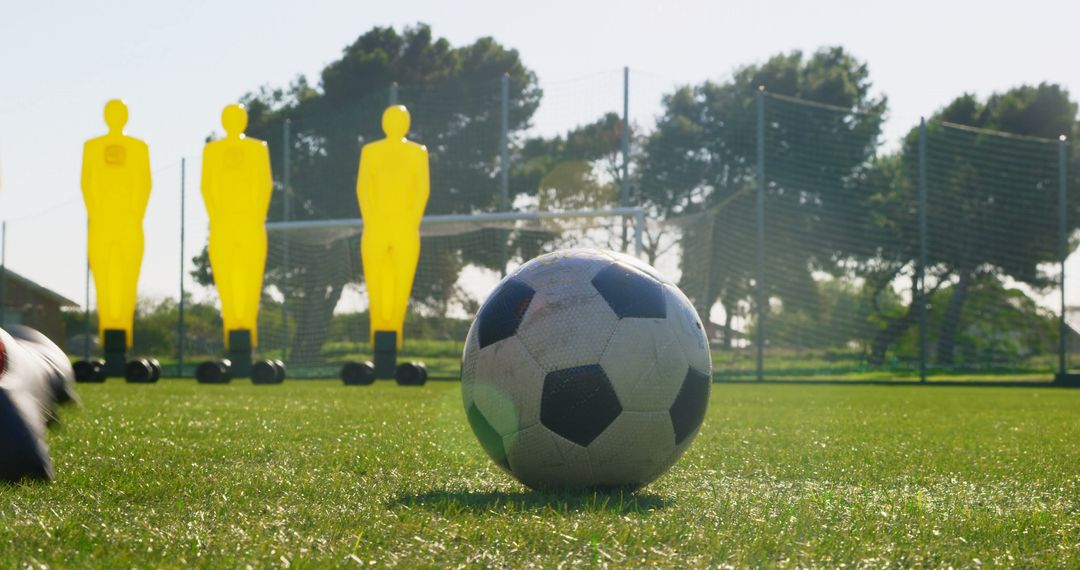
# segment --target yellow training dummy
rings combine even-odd
[[[250,331],[252,348],[257,345],[257,320],[267,253],[265,222],[271,198],[272,180],[269,152],[265,142],[244,136],[248,120],[246,111],[242,105],[228,105],[222,113],[222,124],[226,132],[226,138],[208,143],[204,149],[201,188],[209,219],[209,255],[214,279],[221,301],[226,343],[230,342],[230,331]]]
[[[100,334],[104,344],[107,330],[125,331],[127,349],[131,346],[137,287],[144,247],[143,219],[151,190],[151,178],[148,148],[143,141],[125,135],[123,130],[128,120],[128,109],[123,101],[114,99],[106,103],[104,117],[109,130],[106,135],[85,142],[82,169],[81,186],[88,213],[89,233],[88,237],[89,261],[96,285]]]
[[[402,348],[402,329],[420,252],[419,228],[430,192],[428,154],[424,146],[409,141],[405,138],[410,126],[410,114],[403,105],[387,107],[382,116],[382,126],[387,138],[364,145],[362,150],[357,185],[357,194],[364,225],[361,246],[363,268],[369,296],[371,323],[371,341],[374,342],[376,332],[395,332],[398,351]]]

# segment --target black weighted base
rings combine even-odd
[[[229,383],[232,377],[231,362],[227,359],[215,361],[207,361],[199,364],[196,370],[196,378],[199,383],[210,384],[222,384]]]
[[[280,384],[285,380],[286,374],[284,363],[279,360],[264,360],[256,362],[252,367],[251,372],[251,379],[254,384]]]
[[[369,385],[375,382],[376,377],[374,364],[368,360],[364,362],[348,362],[341,368],[340,377],[345,385]]]
[[[1054,383],[1058,385],[1069,387],[1080,387],[1080,372],[1072,371],[1064,373],[1056,373]]]
[[[75,376],[75,381],[81,383],[100,383],[105,381],[106,377],[104,373],[104,361],[99,359],[85,360],[76,361],[73,365]]]
[[[399,386],[421,386],[426,383],[428,376],[426,365],[421,362],[407,362],[398,366],[395,372],[395,380]]]
[[[125,378],[128,383],[149,383],[153,372],[149,362],[144,359],[136,359],[127,363],[125,370]]]
[[[125,371],[125,377],[128,383],[155,383],[161,378],[161,364],[155,359],[137,359],[127,363]]]

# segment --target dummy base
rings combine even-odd
[[[425,384],[428,378],[428,374],[426,366],[423,362],[406,362],[399,365],[395,372],[395,379],[398,385],[403,386],[421,386]]]
[[[1069,372],[1055,374],[1055,384],[1070,387],[1080,387],[1080,371],[1067,371]]]
[[[368,360],[363,362],[348,362],[344,364],[340,372],[340,378],[345,385],[371,385],[375,382],[374,364]]]
[[[104,372],[104,360],[98,359],[80,360],[75,362],[73,366],[76,382],[83,383],[91,382],[96,383],[104,382],[106,379]]]
[[[251,368],[251,379],[254,384],[280,384],[286,379],[286,369],[282,360],[268,360],[259,361],[254,363]]]
[[[161,378],[162,372],[162,368],[159,361],[153,358],[139,358],[126,363],[125,376],[127,382],[132,383],[155,383]]]

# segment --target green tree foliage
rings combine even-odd
[[[517,151],[514,172],[514,184],[525,193],[536,197],[541,210],[551,211],[613,207],[617,204],[621,178],[621,143],[623,126],[621,117],[613,113],[608,113],[596,121],[574,128],[564,135],[548,138],[538,137],[525,140]]]
[[[164,362],[173,362],[178,355],[179,309],[177,300],[169,298],[156,299],[150,298],[140,298],[137,303],[133,331],[133,340],[131,351],[134,355],[159,358]],[[185,351],[189,359],[220,357],[224,350],[222,323],[219,309],[212,303],[194,300],[188,293],[185,297]],[[86,325],[85,314],[81,311],[66,311],[62,313],[68,331],[83,331]],[[97,311],[91,311],[89,326],[92,334],[96,335]],[[70,353],[82,355],[84,344],[76,343],[68,347]],[[99,349],[96,337],[92,343],[92,353]],[[261,320],[275,320],[272,314]]]
[[[1015,287],[1006,287],[998,275],[991,272],[981,272],[963,290],[957,282],[941,289],[930,301],[936,306],[949,307],[958,294],[965,294],[964,311],[979,318],[961,319],[946,327],[946,321],[952,318],[948,311],[933,311],[929,325],[929,341],[940,346],[943,335],[950,334],[954,352],[951,362],[938,362],[943,365],[959,365],[967,368],[1016,366],[1029,360],[1041,358],[1050,361],[1057,348],[1057,319],[1051,311],[1039,306],[1034,299]]]
[[[623,120],[616,113],[607,113],[595,121],[574,128],[562,135],[529,138],[521,142],[514,150],[513,168],[511,174],[512,182],[519,194],[530,197],[530,206],[543,211],[561,211],[611,208],[618,205],[622,182],[622,152]],[[518,232],[513,236],[515,252],[524,259],[536,257],[545,245],[549,247],[559,239],[579,235],[587,227],[592,227],[596,220],[562,220],[549,222],[543,231]],[[613,249],[622,249],[617,228],[604,243],[592,244]]]
[[[970,94],[961,95],[932,116],[928,124],[928,293],[948,288],[948,302],[930,304],[935,315],[935,358],[942,365],[953,364],[959,334],[965,328],[965,306],[974,285],[985,277],[1010,278],[1042,291],[1056,283],[1041,264],[1057,260],[1058,150],[1052,139],[1077,133],[1077,105],[1060,86],[1045,83],[1038,86],[1022,86],[989,97],[985,102]],[[892,276],[917,262],[918,236],[916,231],[918,147],[919,133],[917,126],[910,131],[897,155],[877,161],[872,175],[889,180],[870,196],[866,219],[879,250],[860,254],[867,266],[883,267],[875,259],[886,259]],[[870,359],[880,363],[888,347],[916,322],[916,306],[913,302],[907,311],[889,322],[876,339]],[[1080,188],[1072,184],[1070,203],[1080,198]],[[1075,216],[1070,216],[1070,231],[1080,225]],[[1001,134],[963,128],[993,129]],[[984,313],[978,313],[981,320],[991,318]]]
[[[728,316],[723,330],[730,330],[732,318],[745,310],[756,272],[755,253],[756,97],[760,87],[767,91],[766,154],[768,164],[800,163],[813,165],[799,169],[768,168],[766,198],[767,293],[792,309],[817,310],[813,270],[831,267],[836,257],[836,245],[847,237],[841,234],[855,190],[848,182],[875,154],[886,100],[872,96],[868,67],[839,47],[822,49],[807,57],[800,51],[775,56],[763,64],[740,68],[729,82],[685,86],[664,97],[664,112],[643,150],[639,196],[658,217],[707,211],[704,220],[683,230],[683,249],[700,253],[683,256],[681,287],[690,295],[704,318],[717,300]],[[821,161],[815,154],[823,138],[846,141],[830,161]],[[831,106],[830,112],[788,104],[783,97],[795,97]]]
[[[781,346],[810,350],[833,349],[855,349],[864,350],[868,339],[872,338],[878,326],[874,319],[875,310],[874,303],[885,304],[885,310],[897,311],[903,307],[902,298],[894,291],[883,293],[877,300],[870,297],[871,289],[861,286],[849,279],[834,278],[818,281],[819,311],[815,314],[783,307],[771,314],[769,324],[772,339]]]
[[[615,206],[625,182],[632,190],[632,202],[669,224],[656,224],[646,236],[646,253],[653,262],[666,247],[681,247],[681,285],[704,318],[718,302],[727,316],[720,331],[725,346],[734,345],[736,322],[753,332],[756,277],[757,97],[765,91],[765,287],[769,310],[768,342],[780,346],[864,351],[871,365],[915,359],[918,304],[897,286],[915,290],[918,255],[918,129],[911,130],[894,153],[878,153],[886,98],[874,95],[867,65],[838,47],[776,55],[763,63],[739,68],[728,81],[683,86],[666,95],[656,128],[646,134],[635,128],[629,180],[622,180],[622,118],[612,112],[555,137],[521,137],[542,97],[535,78],[514,52],[487,38],[457,48],[422,25],[402,31],[378,27],[360,37],[324,69],[317,87],[300,78],[284,89],[264,89],[245,97],[251,118],[248,133],[271,142],[276,179],[281,180],[282,126],[291,121],[289,189],[275,194],[270,219],[283,219],[287,199],[291,221],[357,216],[354,188],[360,146],[382,136],[379,121],[393,82],[401,83],[397,98],[413,112],[412,137],[431,150],[432,192],[428,213],[469,213],[499,208],[500,76],[510,77],[511,202],[550,211]],[[1077,105],[1060,86],[1022,86],[981,100],[971,94],[959,97],[933,115],[928,129],[930,340],[939,363],[1010,360],[1045,353],[1048,317],[1022,292],[1001,285],[1011,279],[1040,291],[1053,284],[1045,269],[1057,256],[1057,146],[1025,137],[1075,136]],[[366,321],[358,314],[349,321],[332,313],[345,287],[360,282],[358,239],[294,244],[287,268],[272,256],[265,283],[288,291],[292,362],[319,359],[328,332],[341,339]],[[581,229],[569,223],[533,231],[486,228],[470,234],[425,238],[412,300],[418,326],[431,327],[456,304],[475,311],[475,304],[456,284],[463,267],[470,264],[501,271],[510,257],[530,258]],[[1080,205],[1080,161],[1073,144],[1069,204]],[[201,284],[213,282],[204,250],[193,273]],[[1074,230],[1080,223],[1080,206],[1068,216]],[[606,247],[621,248],[616,230]],[[972,127],[1012,133],[1001,137]],[[477,242],[507,245],[477,249]],[[999,334],[985,325],[1013,329]]]
[[[967,288],[966,310],[979,317],[962,321],[955,331],[955,365],[968,369],[1006,368],[1015,369],[1052,360],[1056,348],[1057,322],[1055,315],[1017,288],[1005,286],[1000,278],[984,272]],[[845,278],[819,280],[820,313],[814,315],[781,307],[770,315],[770,337],[776,346],[795,351],[794,355],[829,355],[858,364],[863,364],[877,334],[891,322],[907,314],[908,302],[892,288],[880,291]],[[909,327],[897,338],[887,360],[876,364],[913,367],[918,357],[918,331]],[[958,292],[957,285],[951,282],[933,292],[930,304],[947,307]],[[928,341],[932,344],[938,344],[946,316],[945,310],[930,313]]]
[[[290,176],[287,194],[276,193],[269,218],[283,220],[287,195],[290,220],[326,219],[359,216],[355,188],[360,147],[381,137],[381,114],[388,102],[392,82],[401,83],[399,101],[409,107],[413,118],[410,138],[428,146],[431,156],[431,193],[428,214],[465,213],[491,209],[498,194],[496,177],[500,126],[499,79],[506,73],[510,82],[510,131],[526,127],[542,96],[535,75],[524,66],[516,51],[502,46],[491,38],[482,38],[469,45],[454,48],[446,39],[434,37],[429,27],[420,25],[399,32],[391,28],[373,28],[345,49],[341,58],[325,66],[317,89],[301,78],[285,89],[264,89],[243,97],[249,111],[248,134],[270,142],[276,180],[282,179],[282,129],[285,121],[291,121]],[[346,284],[360,280],[343,260],[360,256],[356,240],[338,240],[307,249],[290,259],[287,267],[281,267],[277,258],[269,259],[266,283],[287,290],[295,326],[290,357],[295,363],[318,358],[333,311]],[[430,270],[420,271],[414,289],[414,302],[441,310],[452,295],[457,275],[466,261],[460,248],[444,240],[436,246],[425,239],[420,263]],[[197,265],[196,273],[205,283],[209,273]]]

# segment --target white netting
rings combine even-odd
[[[474,313],[505,272],[541,253],[569,247],[596,247],[633,252],[638,213],[618,210],[539,215],[526,213],[470,216],[437,216],[426,220],[421,229],[421,254],[405,326],[405,349],[402,358],[436,359],[436,368],[454,374],[448,354],[458,354]],[[325,375],[347,360],[370,359],[368,305],[359,250],[361,227],[359,220],[275,223],[269,229],[268,291],[260,317],[260,352],[288,361],[293,370]],[[621,236],[624,225],[628,228],[626,243]]]

